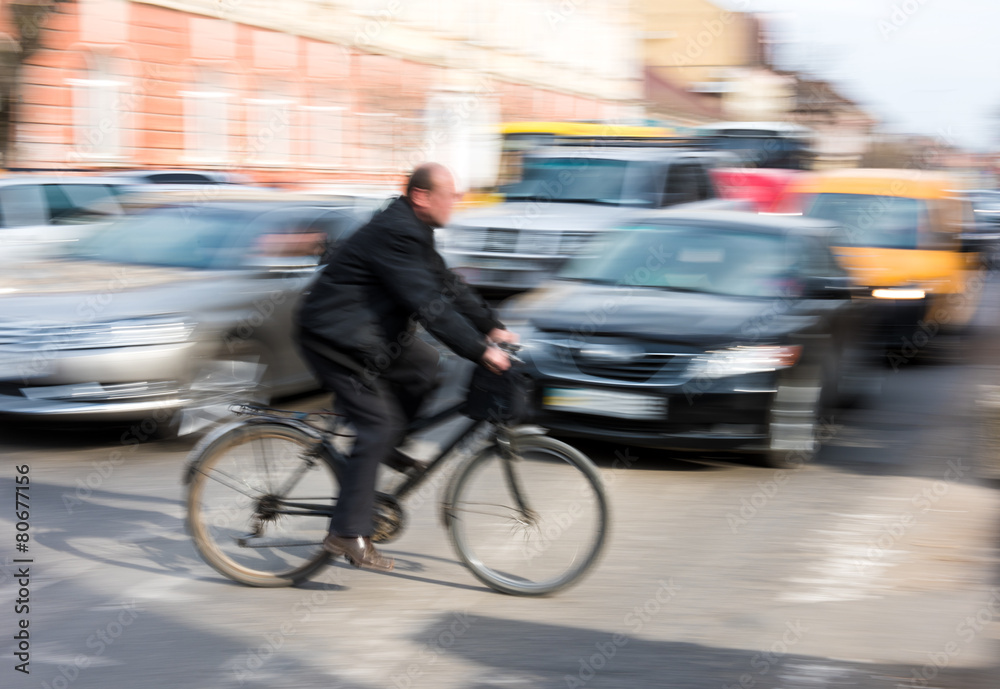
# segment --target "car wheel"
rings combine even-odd
[[[187,387],[187,402],[175,413],[168,431],[172,436],[183,436],[201,432],[231,417],[230,406],[244,402],[266,405],[271,401],[271,387],[269,383],[267,350],[259,343],[248,340],[238,341],[228,340],[218,348],[215,355],[203,361],[196,368]]]
[[[770,412],[768,427],[768,445],[764,453],[765,463],[770,467],[784,469],[797,468],[812,459],[819,447],[820,416],[824,399],[822,367],[817,364],[798,365],[780,379]]]

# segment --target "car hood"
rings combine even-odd
[[[595,335],[621,335],[656,341],[703,345],[773,341],[808,326],[816,316],[796,312],[798,303],[784,298],[759,299],[645,288],[634,288],[563,281],[556,281],[506,303],[503,316],[515,333],[520,322],[539,330],[586,336]]]
[[[221,276],[219,271],[72,260],[53,260],[26,263],[9,267],[0,277],[0,320],[67,323],[140,316],[206,305],[219,295],[218,282]],[[203,292],[203,297],[192,299],[191,291]],[[229,279],[235,276],[228,270]]]
[[[507,202],[486,208],[455,215],[450,227],[461,228],[512,227],[518,229],[544,229],[561,230],[566,229],[599,231],[613,227],[644,212],[649,212],[647,208],[624,207],[582,203],[534,202]]]
[[[33,295],[37,294],[101,292],[113,289],[117,291],[136,289],[184,280],[199,279],[206,271],[183,268],[124,264],[107,262],[74,260],[65,259],[28,262],[6,267],[0,278],[0,294]]]

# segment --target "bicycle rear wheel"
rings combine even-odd
[[[597,559],[603,546],[608,525],[608,505],[598,470],[587,457],[567,444],[542,435],[517,437],[514,456],[509,459],[502,455],[499,446],[491,446],[475,457],[458,473],[447,514],[449,530],[458,554],[480,581],[503,593],[531,596],[553,593],[577,581]]]
[[[298,429],[278,423],[255,423],[239,426],[212,442],[201,454],[193,470],[187,496],[187,524],[197,550],[204,560],[220,573],[238,582],[257,587],[277,587],[293,585],[307,579],[327,563],[329,557],[321,545],[328,528],[328,513],[340,491],[336,473],[314,440]]]

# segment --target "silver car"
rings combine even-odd
[[[257,200],[174,203],[148,209],[121,221],[80,242],[70,257],[26,264],[0,276],[0,413],[59,420],[74,419],[117,420],[150,418],[169,433],[183,431],[201,417],[212,418],[232,400],[252,397],[259,400],[312,389],[316,384],[297,353],[292,334],[292,314],[299,296],[316,275],[326,249],[366,221],[365,213],[313,199],[264,194]]]
[[[555,147],[539,149],[524,158],[523,179],[503,189],[505,202],[454,216],[452,224],[437,233],[445,260],[471,284],[485,291],[509,293],[535,288],[551,276],[571,257],[577,255],[592,238],[605,231],[621,229],[653,208],[683,205],[691,209],[740,209],[745,203],[719,199],[708,170],[731,159],[720,154],[681,146],[659,147],[646,145],[639,147]]]
[[[120,216],[123,211],[117,199],[122,183],[112,179],[96,177],[16,176],[0,179],[0,263],[7,264],[22,260],[61,252],[68,245],[81,239],[101,225]]]

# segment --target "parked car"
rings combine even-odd
[[[319,199],[258,192],[257,200],[170,203],[129,216],[81,241],[68,257],[24,265],[0,275],[0,413],[49,419],[120,420],[155,417],[175,431],[201,414],[210,417],[230,400],[244,397],[267,398],[312,389],[315,384],[292,342],[292,311],[301,292],[311,283],[326,248],[358,227],[366,216]]]
[[[78,241],[98,226],[121,215],[123,209],[116,198],[121,185],[115,180],[101,177],[68,177],[13,176],[0,179],[0,262],[8,264],[61,251],[70,243]]]
[[[967,246],[973,246],[980,251],[983,265],[989,269],[994,270],[1000,266],[1000,191],[992,190],[973,190],[964,192],[972,207],[973,218],[967,223],[963,235],[963,240]]]
[[[155,170],[139,170],[119,171],[113,172],[113,177],[121,184],[132,190],[143,190],[150,187],[161,188],[189,188],[193,185],[200,186],[251,186],[254,182],[249,178],[240,174],[218,171],[181,170],[153,169]]]
[[[835,252],[854,280],[876,304],[881,313],[883,339],[890,352],[926,345],[940,331],[958,332],[973,321],[983,290],[981,246],[968,233],[972,215],[969,200],[955,190],[955,180],[945,173],[915,170],[851,169],[803,175],[793,186],[793,192],[801,196],[805,215],[839,223],[843,231]]]
[[[502,316],[509,328],[521,333],[529,373],[535,383],[534,420],[558,433],[663,448],[761,452],[773,466],[787,466],[802,461],[816,450],[820,421],[840,403],[871,393],[877,357],[866,347],[866,305],[853,299],[849,276],[837,263],[828,244],[836,225],[803,219],[730,212],[664,212],[646,217],[634,227],[605,235],[563,268],[554,281],[505,303]]]
[[[540,285],[597,234],[623,226],[651,209],[692,203],[704,208],[733,208],[748,205],[741,202],[720,200],[708,171],[718,164],[730,164],[733,160],[727,155],[684,147],[646,146],[620,146],[554,147],[540,149],[524,156],[521,181],[502,188],[504,202],[466,213],[456,213],[452,223],[439,234],[439,244],[446,261],[471,284],[487,292],[510,294]]]

